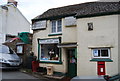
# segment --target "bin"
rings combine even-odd
[[[37,61],[32,61],[32,72],[37,72],[37,68],[39,67],[39,62]]]
[[[53,75],[53,66],[47,66],[47,75]]]

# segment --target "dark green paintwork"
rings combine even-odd
[[[72,78],[73,77],[77,76],[77,62],[76,63],[70,63],[70,55],[68,53],[68,71],[67,76]],[[73,55],[76,59],[76,61],[77,61],[77,57],[75,56],[77,56],[76,52],[77,54],[76,49],[77,48],[74,48],[67,51],[73,50],[73,52],[74,50]]]
[[[89,61],[102,61],[109,62],[113,62],[113,60],[109,59],[105,58],[107,59],[103,58],[95,58]]]

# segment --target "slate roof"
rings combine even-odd
[[[89,3],[84,3],[80,4],[72,5],[62,7],[54,8],[48,10],[42,14],[34,18],[33,20],[46,20],[44,19],[48,20],[49,19],[60,18],[68,16],[70,16],[83,17],[88,16],[102,14],[107,14],[112,13],[110,14],[114,13],[112,14],[118,13],[116,14],[120,13],[120,2],[87,2]]]

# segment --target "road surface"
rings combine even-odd
[[[9,70],[5,71],[1,71],[3,72],[0,71],[1,73],[0,74],[2,73],[2,81],[54,81],[47,78],[46,79],[44,78],[40,78],[42,79],[34,77],[31,75],[26,74],[19,71],[11,70],[10,71]]]

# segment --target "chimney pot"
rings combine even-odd
[[[14,0],[8,0],[8,3],[13,3],[17,8],[17,4],[18,2]]]

